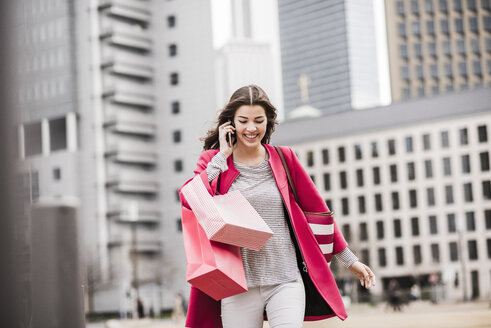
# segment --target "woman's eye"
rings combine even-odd
[[[262,121],[256,121],[257,124],[260,124],[264,122],[264,120]]]
[[[239,121],[239,123],[243,124],[247,123],[247,121]]]

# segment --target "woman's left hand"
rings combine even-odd
[[[368,266],[358,261],[357,261],[349,267],[349,270],[355,275],[359,278],[361,285],[368,289],[371,287],[375,286],[375,276],[374,274]]]

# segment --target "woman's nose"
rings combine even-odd
[[[256,130],[256,126],[253,124],[249,124],[247,127],[247,131],[254,131]]]

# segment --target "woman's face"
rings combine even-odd
[[[237,139],[238,146],[253,147],[258,147],[266,132],[267,124],[267,119],[265,109],[259,105],[243,105],[235,111],[234,122],[236,130],[235,132]]]

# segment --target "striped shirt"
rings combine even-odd
[[[295,250],[291,237],[281,195],[278,189],[271,169],[268,162],[268,153],[265,160],[256,166],[250,166],[234,161],[234,165],[240,173],[231,185],[230,190],[239,190],[259,214],[274,233],[274,234],[260,251],[255,251],[244,248],[240,248],[247,282],[249,288],[253,287],[273,285],[296,280],[298,276],[298,269]],[[222,152],[218,152],[208,164],[206,170],[210,182],[221,173],[228,169],[226,158]],[[335,256],[346,266],[350,266],[359,259],[347,248]]]

